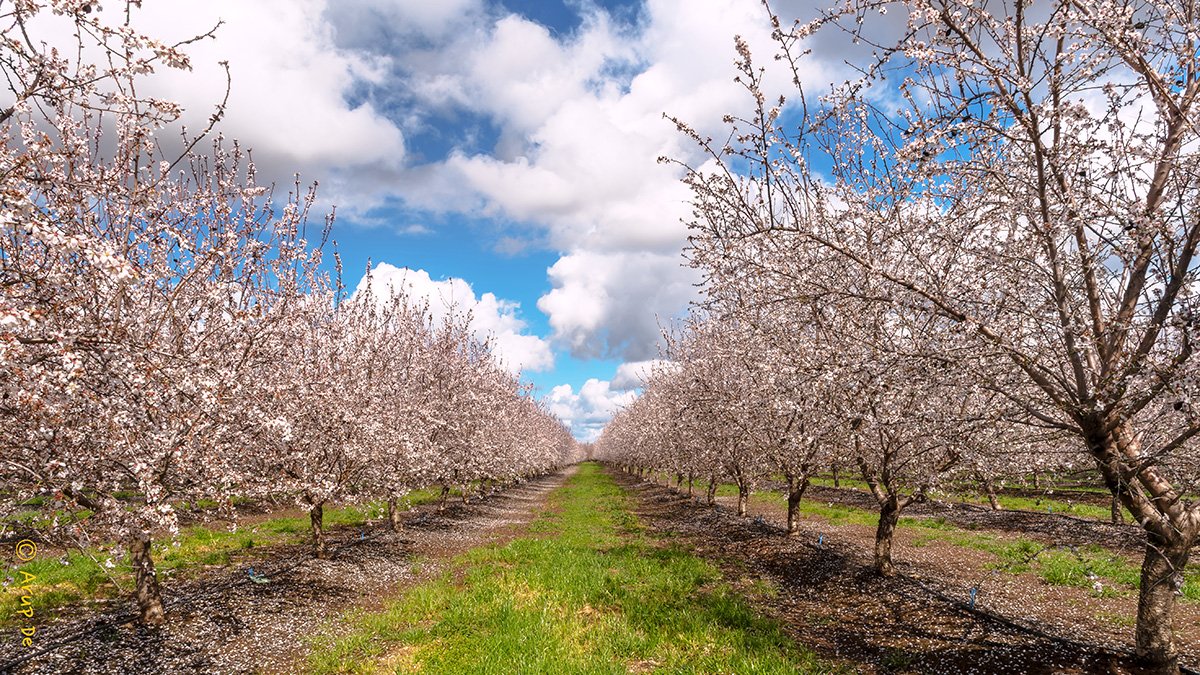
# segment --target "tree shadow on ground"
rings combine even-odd
[[[971,610],[963,603],[934,592],[901,563],[899,576],[884,579],[874,572],[867,554],[827,542],[818,543],[785,536],[781,529],[753,519],[739,518],[726,508],[701,505],[666,488],[613,472],[617,482],[636,497],[636,512],[646,525],[672,542],[686,542],[694,552],[717,563],[732,578],[749,576],[770,581],[777,590],[763,607],[785,622],[789,635],[822,656],[846,659],[865,672],[904,673],[1127,673],[1131,675],[1142,673],[1128,655],[1078,641],[1079,636],[1057,636],[1024,628],[1001,617]]]

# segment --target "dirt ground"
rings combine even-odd
[[[796,537],[784,536],[785,509],[752,502],[750,518],[738,518],[728,506],[702,506],[667,488],[614,472],[618,481],[636,497],[638,517],[661,534],[717,562],[734,579],[767,579],[779,592],[763,609],[782,620],[798,641],[827,657],[844,659],[854,671],[874,673],[1138,673],[1131,663],[1135,593],[1110,598],[1096,597],[1087,589],[1051,586],[1032,574],[1018,575],[988,571],[991,554],[936,541],[914,545],[913,533],[899,529],[893,552],[900,575],[891,579],[881,579],[872,571],[873,527],[835,526],[807,519]],[[1031,514],[992,515],[985,510],[960,509],[947,520],[1003,537],[1008,533],[1084,543],[1107,541],[1120,550],[1132,544],[1124,531],[1112,539],[1109,526],[1101,523],[1072,530],[1070,521],[1051,517],[1038,524]],[[1175,619],[1187,665],[1200,668],[1200,606],[1180,603]],[[854,500],[853,491],[815,490],[812,499]],[[925,504],[907,515],[943,515],[955,509]],[[975,610],[968,609],[970,587],[978,586]]]
[[[718,563],[735,586],[765,579],[775,589],[761,610],[781,620],[795,640],[862,673],[1138,673],[1130,664],[1134,594],[1103,599],[1084,589],[1051,586],[1032,574],[1016,575],[988,571],[991,554],[938,541],[919,541],[911,529],[899,529],[894,554],[900,574],[892,579],[879,579],[871,569],[872,527],[805,521],[798,537],[783,536],[784,507],[752,501],[751,518],[737,518],[728,506],[704,507],[666,488],[612,472],[632,496],[638,518],[666,538]],[[409,513],[403,532],[391,533],[379,525],[330,531],[331,559],[313,560],[302,545],[253,550],[233,564],[201,579],[165,585],[171,619],[163,630],[143,630],[130,623],[128,610],[63,620],[40,628],[39,644],[45,651],[29,661],[11,662],[22,655],[15,639],[0,644],[0,673],[138,673],[296,673],[307,653],[309,636],[338,632],[338,617],[348,610],[373,610],[413,584],[439,575],[456,553],[519,535],[570,473],[560,473],[438,514],[432,504]],[[943,517],[954,524],[1000,536],[1026,536],[1054,543],[1100,543],[1131,554],[1141,548],[1137,529],[1031,513],[1002,512],[925,503],[905,515]],[[1181,603],[1176,622],[1187,665],[1200,668],[1200,606]],[[807,498],[871,507],[857,491],[813,488]],[[253,584],[246,571],[251,566],[271,581]],[[974,611],[967,606],[971,586],[979,588]]]
[[[452,557],[471,548],[513,537],[544,507],[548,494],[565,481],[572,471],[532,480],[512,489],[437,513],[435,505],[423,506],[408,514],[403,530],[392,534],[379,523],[366,528],[342,528],[329,531],[330,559],[314,560],[304,546],[278,546],[254,551],[220,571],[203,578],[163,586],[169,615],[167,626],[157,630],[140,629],[130,622],[127,606],[111,613],[64,620],[38,629],[40,654],[22,661],[23,649],[15,637],[0,643],[0,672],[27,675],[47,673],[164,675],[179,674],[296,673],[307,652],[309,637],[338,630],[337,618],[350,609],[380,609],[385,600],[413,584],[439,575]],[[253,583],[248,576],[250,566],[270,583]]]

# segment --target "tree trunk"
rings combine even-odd
[[[676,472],[676,483],[675,488],[677,491],[681,489],[683,481],[683,472]]]
[[[162,625],[165,621],[165,609],[151,553],[151,539],[147,536],[135,536],[130,542],[131,561],[135,577],[135,596],[138,608],[140,622],[144,625]]]
[[[874,555],[875,568],[878,574],[885,577],[889,577],[895,575],[895,570],[892,560],[891,552],[894,533],[898,523],[900,510],[897,501],[893,496],[881,505],[879,523],[877,528]]]
[[[1003,510],[1003,507],[999,504],[994,484],[990,478],[980,475],[979,479],[987,497],[990,507],[995,511]]]
[[[1040,479],[1040,473],[1037,471],[1033,471],[1033,486],[1035,490],[1041,490]]]
[[[748,487],[741,483],[738,483],[738,497],[737,516],[745,516],[747,512],[747,506],[749,491]]]
[[[687,496],[691,499],[694,495],[694,474],[690,473],[688,475],[688,487]]]
[[[445,510],[450,489],[448,485],[443,484],[439,500],[438,511],[441,512]]]
[[[1189,548],[1166,542],[1152,533],[1148,533],[1148,542],[1141,572],[1136,631],[1136,649],[1139,659],[1154,672],[1169,673],[1178,673],[1178,651],[1174,633],[1173,613],[1178,589],[1182,581],[1182,571],[1188,562]]]
[[[398,531],[403,528],[396,499],[392,498],[387,500],[386,505],[386,514],[389,530],[393,531]]]
[[[461,494],[461,503],[465,506],[468,502],[469,489],[467,484],[463,484],[460,486]]]
[[[799,522],[799,508],[804,493],[809,483],[807,479],[803,480],[798,480],[792,476],[788,476],[787,517],[787,534],[792,535],[797,534]]]
[[[1141,572],[1137,622],[1135,630],[1137,655],[1140,661],[1156,673],[1178,673],[1178,651],[1174,635],[1173,610],[1190,550],[1196,542],[1200,527],[1191,511],[1181,503],[1180,496],[1154,464],[1144,465],[1141,445],[1133,428],[1126,422],[1105,425],[1101,419],[1089,439],[1092,453],[1108,487],[1146,530],[1147,546]]]
[[[989,503],[991,509],[996,511],[1003,510],[1003,508],[999,503],[994,489],[988,488],[987,496]]]
[[[835,464],[832,468],[834,487],[836,488],[840,487],[839,467]]]
[[[1124,512],[1117,491],[1113,491],[1111,503],[1111,523],[1118,525],[1124,525],[1126,521],[1125,522]]]
[[[714,504],[717,486],[717,480],[715,475],[711,475],[707,488],[706,497],[706,503],[710,505]]]
[[[312,507],[309,512],[312,537],[313,551],[314,556],[320,559],[326,558],[326,545],[323,528],[323,504],[317,504]]]

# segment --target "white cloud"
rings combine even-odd
[[[402,235],[419,236],[432,234],[433,230],[425,225],[417,223],[413,223],[408,225],[396,228],[395,232]]]
[[[378,263],[372,270],[372,285],[381,292],[389,287],[404,292],[417,301],[428,300],[435,321],[450,312],[472,312],[471,327],[477,338],[492,337],[496,356],[513,372],[545,371],[553,368],[554,358],[548,343],[537,336],[524,333],[527,324],[518,317],[519,303],[498,298],[489,291],[477,297],[467,280],[456,278],[434,281],[426,271],[395,267],[387,263]],[[364,288],[367,280],[365,274],[354,293]]]
[[[350,212],[381,203],[387,181],[401,171],[407,156],[402,130],[369,101],[350,103],[347,98],[364,83],[379,83],[388,71],[387,57],[336,47],[332,27],[324,18],[326,0],[207,0],[203,2],[148,2],[132,13],[135,28],[169,43],[195,36],[222,22],[214,38],[183,47],[193,63],[191,73],[161,67],[143,83],[140,93],[179,102],[185,109],[183,121],[192,133],[200,132],[226,92],[226,74],[219,62],[228,61],[231,78],[229,101],[219,132],[251,149],[263,183],[276,182],[285,192],[297,171],[305,185],[319,179],[321,204],[336,203]],[[104,10],[114,22],[124,6]],[[162,140],[168,145],[178,143],[173,135]]]
[[[414,34],[431,37],[441,37],[461,26],[467,18],[484,11],[482,0],[440,0],[436,3],[425,0],[336,0],[336,6],[331,6],[325,18],[331,20],[339,31],[339,42],[349,44],[370,45],[386,39],[390,35]]]
[[[609,382],[593,378],[587,380],[576,393],[570,384],[555,386],[544,399],[551,413],[555,415],[569,427],[576,438],[586,442],[597,439],[601,430],[618,410],[636,400],[638,393],[631,391],[617,391],[612,389]]]
[[[642,388],[647,379],[657,370],[670,362],[658,359],[649,360],[623,363],[618,367],[615,375],[610,382],[611,389],[625,391]]]
[[[137,12],[139,27],[168,41],[183,39],[224,19],[216,40],[191,45],[195,73],[163,72],[151,78],[152,93],[184,103],[190,128],[198,130],[224,91],[224,73],[216,62],[229,59],[234,85],[222,132],[245,142],[265,178],[287,182],[294,170],[321,182],[322,206],[337,202],[342,223],[379,225],[363,212],[383,204],[401,205],[407,210],[490,216],[514,226],[496,234],[495,251],[516,252],[531,243],[565,252],[548,271],[552,288],[537,302],[555,330],[552,339],[581,356],[605,354],[640,360],[657,356],[658,322],[680,313],[695,296],[696,274],[678,264],[687,233],[680,220],[692,216],[678,167],[657,163],[659,155],[700,163],[699,151],[662,114],[674,114],[716,137],[722,114],[747,110],[749,97],[733,80],[733,35],[740,34],[750,43],[760,65],[771,67],[770,25],[760,4],[751,0],[646,0],[633,26],[613,18],[593,3],[567,3],[585,15],[579,28],[563,36],[509,12],[496,0],[450,0],[434,3],[417,0],[211,0],[207,2],[151,2]],[[515,353],[527,349],[530,367],[549,367],[544,341],[517,340],[520,331],[497,332]],[[768,90],[789,90],[790,71],[770,70]],[[389,223],[391,231],[419,235],[423,226]],[[515,314],[497,299],[496,326]],[[429,161],[421,158],[446,142],[457,146]],[[816,62],[804,79],[825,82]]]
[[[682,266],[678,254],[659,254],[643,252],[607,253],[580,251],[562,257],[547,271],[554,288],[538,300],[538,308],[549,316],[555,340],[567,346],[577,357],[619,355],[633,359],[648,359],[658,355],[657,344],[661,322],[665,324],[695,297],[695,272]]]

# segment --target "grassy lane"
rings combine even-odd
[[[662,548],[627,510],[622,490],[594,464],[586,464],[550,499],[550,508],[531,525],[528,535],[502,546],[481,547],[461,556],[442,578],[410,590],[379,612],[346,616],[352,631],[336,640],[318,639],[309,662],[311,672],[544,673],[714,672],[761,673],[831,672],[833,668],[794,644],[775,623],[761,617],[721,579],[718,569],[678,548]]]

